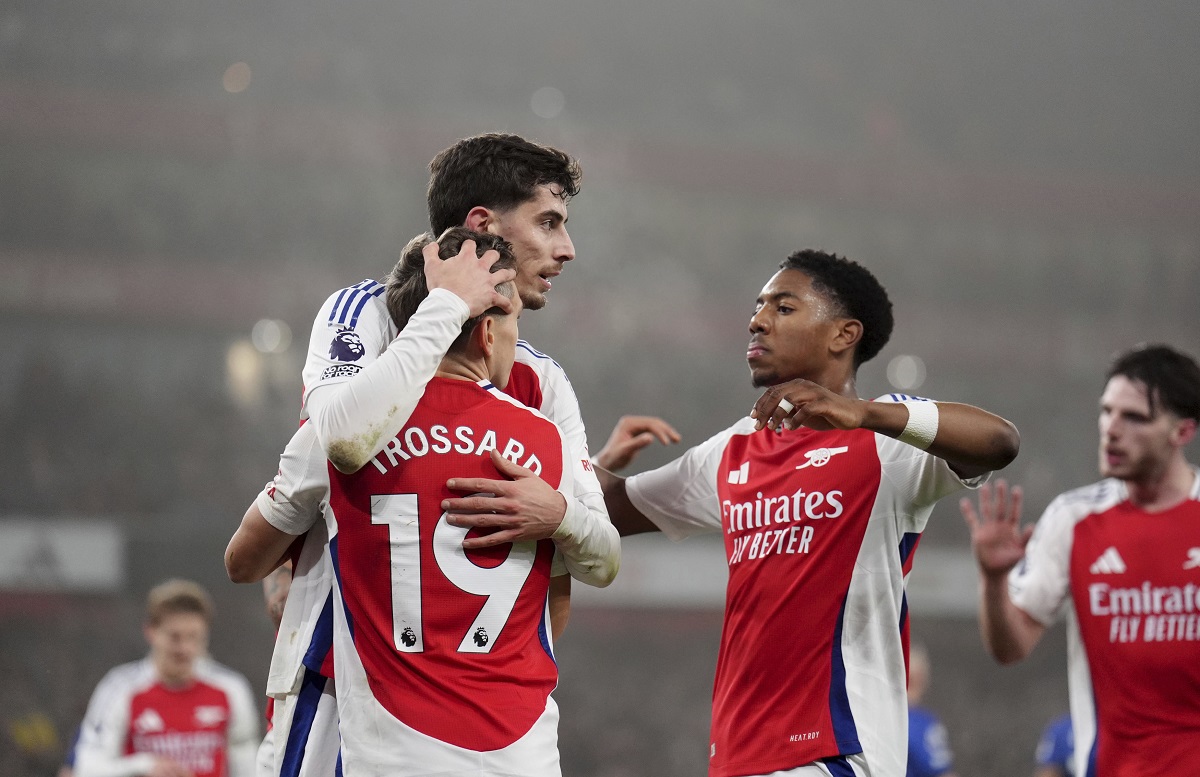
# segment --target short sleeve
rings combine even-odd
[[[329,487],[327,461],[311,423],[304,423],[289,441],[280,459],[278,473],[256,498],[256,505],[269,524],[287,534],[300,535],[308,531],[322,514]]]
[[[1049,505],[1037,523],[1023,559],[1010,573],[1008,581],[1010,597],[1013,603],[1043,625],[1048,626],[1056,622],[1069,595],[1069,563],[1076,520],[1075,511],[1070,509],[1068,501],[1060,496]]]

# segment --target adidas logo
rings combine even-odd
[[[134,722],[134,726],[135,730],[141,733],[157,732],[165,730],[165,725],[163,720],[159,714],[153,709],[147,708],[140,714]]]
[[[738,469],[730,471],[728,474],[727,483],[736,485],[745,484],[748,482],[749,461],[742,464]]]
[[[1093,574],[1118,574],[1126,572],[1127,568],[1115,546],[1109,546],[1101,555],[1089,568],[1089,572]]]

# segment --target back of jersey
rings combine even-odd
[[[453,495],[445,486],[451,477],[500,477],[487,454],[493,448],[560,488],[566,444],[552,422],[503,396],[487,384],[435,378],[402,432],[370,463],[352,476],[330,469],[330,547],[344,610],[345,634],[339,634],[336,654],[339,704],[359,705],[352,715],[342,715],[348,757],[356,735],[345,728],[372,716],[386,716],[421,734],[464,750],[482,752],[503,749],[523,737],[546,712],[549,696],[557,681],[546,606],[554,547],[550,540],[506,544],[484,551],[465,552],[461,544],[468,531],[448,524],[440,504]],[[355,656],[342,656],[347,635]]]

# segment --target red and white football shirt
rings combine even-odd
[[[1121,777],[1151,774],[1200,774],[1200,549],[1200,474],[1199,470],[1188,499],[1167,510],[1150,514],[1133,505],[1121,480],[1110,479],[1059,495],[1039,519],[1023,562],[1009,575],[1010,594],[1015,604],[1045,626],[1053,623],[1064,609],[1070,609],[1069,672],[1077,774]]]
[[[191,771],[197,777],[253,777],[258,743],[258,715],[248,681],[241,675],[208,659],[198,660],[193,681],[182,688],[168,687],[160,681],[149,658],[112,669],[95,689],[82,726],[75,773],[83,777],[121,777],[147,774],[152,768],[156,757],[168,758]]]
[[[626,485],[631,502],[673,540],[699,532],[723,531],[729,571],[725,617],[715,681],[709,773],[715,777],[770,773],[827,758],[863,753],[872,775],[904,775],[906,766],[907,726],[904,581],[916,544],[936,500],[965,486],[942,459],[872,431],[756,431],[748,417],[659,469],[630,478]]]
[[[334,653],[345,767],[348,773],[403,775],[480,772],[538,776],[558,774],[557,709],[549,695],[557,683],[547,604],[554,544],[551,540],[508,544],[486,552],[465,552],[461,544],[467,532],[447,523],[440,504],[453,495],[444,485],[452,477],[499,477],[487,454],[492,448],[533,471],[565,495],[572,491],[568,447],[556,425],[486,384],[435,377],[404,428],[367,467],[350,476],[329,468],[330,496],[326,513],[336,585]]]

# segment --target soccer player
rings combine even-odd
[[[1036,766],[1033,777],[1075,777],[1073,758],[1074,750],[1072,724],[1070,714],[1063,714],[1048,723],[1039,740],[1035,754],[1035,762]]]
[[[149,591],[145,635],[151,649],[148,658],[114,668],[102,679],[93,694],[82,725],[75,765],[75,777],[253,777],[258,739],[257,713],[248,681],[242,675],[213,661],[206,654],[213,609],[208,593],[196,583],[170,579]]]
[[[370,467],[349,476],[308,462],[309,491],[330,488],[325,516],[339,595],[334,605],[335,656],[343,762],[347,773],[411,775],[451,773],[558,774],[557,709],[549,695],[558,677],[553,657],[551,571],[557,548],[551,540],[525,541],[477,552],[462,548],[467,531],[448,524],[441,507],[450,473],[497,474],[490,451],[518,461],[563,492],[571,493],[570,457],[564,437],[552,422],[498,391],[509,382],[517,341],[516,315],[495,308],[463,326],[402,432],[387,443]],[[421,263],[439,260],[421,249],[452,255],[471,239],[502,267],[515,263],[506,243],[494,237],[455,229],[434,244],[427,238],[412,244],[387,280],[387,305],[402,329],[427,294]],[[267,560],[310,526],[311,511],[304,511],[272,547],[244,548]],[[501,285],[515,298],[515,284]]]
[[[936,714],[920,705],[930,681],[930,663],[926,649],[918,644],[911,644],[909,650],[908,677],[908,759],[906,777],[954,777],[952,752],[946,728]]]
[[[890,300],[870,271],[845,258],[817,251],[800,251],[787,258],[762,290],[750,320],[747,359],[754,385],[766,388],[750,414],[663,467],[625,479],[600,472],[611,517],[622,534],[661,530],[674,540],[702,532],[722,533],[729,570],[724,621],[715,681],[709,759],[709,775],[861,775],[902,777],[906,769],[907,723],[904,641],[907,633],[904,582],[915,547],[935,502],[951,492],[978,484],[989,471],[1006,466],[1017,454],[1019,434],[1006,420],[973,406],[894,396],[868,402],[857,397],[855,379],[858,366],[876,355],[889,339],[893,324]]]
[[[1021,527],[1021,491],[1002,482],[981,493],[978,511],[968,499],[961,502],[981,574],[981,630],[986,647],[1000,664],[1024,660],[1070,601],[1068,677],[1075,746],[1076,775],[1200,774],[1200,535],[1200,470],[1188,462],[1183,450],[1195,437],[1200,415],[1200,369],[1193,358],[1162,344],[1134,348],[1118,356],[1109,369],[1099,404],[1099,470],[1105,480],[1061,494],[1046,509],[1035,527]]]

